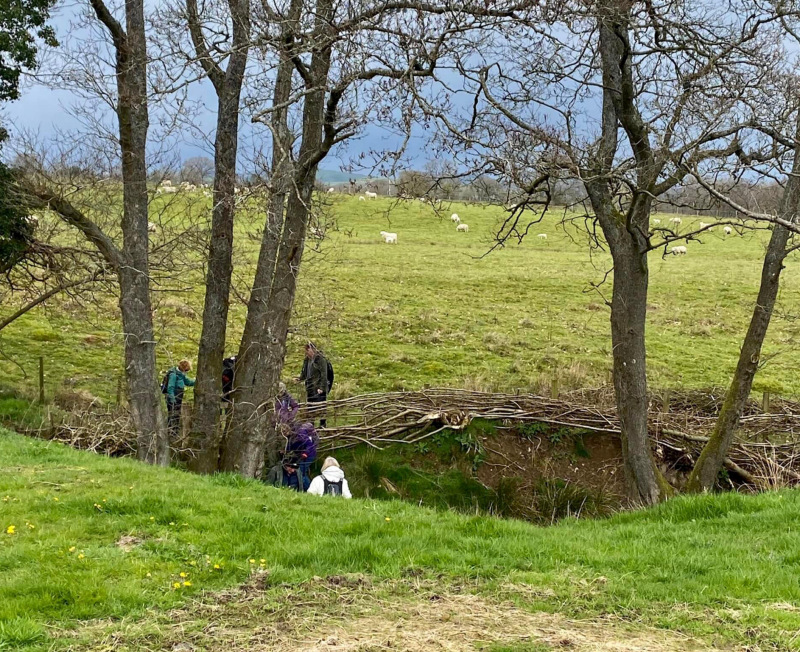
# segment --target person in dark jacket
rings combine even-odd
[[[328,387],[328,361],[313,342],[307,342],[305,349],[305,358],[300,376],[295,380],[304,381],[308,403],[325,403],[327,399]],[[320,427],[326,427],[326,421],[323,411],[320,421]]]
[[[180,361],[178,365],[170,370],[166,391],[166,396],[168,415],[168,427],[169,433],[172,438],[179,436],[181,428],[181,420],[182,404],[186,387],[194,387],[195,381],[189,378],[186,374],[191,370],[192,366],[189,360],[184,359]]]
[[[301,491],[299,482],[298,463],[284,461],[272,467],[269,471],[265,480],[266,484],[276,487],[285,487],[297,491]]]

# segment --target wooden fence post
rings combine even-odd
[[[39,356],[39,403],[43,405],[45,401],[44,380],[44,360],[43,356]]]
[[[771,397],[769,391],[764,391],[763,395],[762,408],[763,412],[767,414],[771,412]]]

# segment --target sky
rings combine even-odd
[[[86,105],[86,101],[68,90],[54,90],[37,83],[30,77],[25,77],[21,86],[20,100],[4,104],[0,113],[0,119],[13,138],[15,134],[35,135],[37,140],[45,143],[60,133],[86,129],[72,113],[71,109],[80,104]],[[194,121],[197,131],[207,134],[205,138],[185,132],[170,154],[184,161],[195,156],[213,157],[213,134],[216,116],[217,97],[209,82],[195,82],[190,89],[190,96],[201,108]],[[322,169],[337,171],[350,165],[366,152],[390,148],[401,143],[398,136],[376,126],[370,126],[358,137],[348,141],[331,152],[321,166]],[[50,21],[62,42],[77,11],[81,9],[81,3],[69,3],[57,10]],[[411,167],[422,169],[426,162],[426,139],[418,132],[408,144],[408,156]],[[248,145],[257,132],[244,115],[240,127],[242,162],[239,168],[248,166]],[[98,101],[93,111],[108,113],[110,108]],[[150,139],[156,138],[155,130],[151,128]],[[151,125],[156,121],[151,110]]]
[[[11,135],[34,135],[37,141],[45,143],[61,133],[86,129],[70,110],[87,102],[70,91],[48,88],[27,77],[22,82],[20,99],[3,105],[0,111],[0,119]],[[194,120],[196,131],[206,134],[205,138],[185,131],[170,154],[184,161],[195,156],[213,157],[212,141],[216,117],[217,97],[209,82],[195,82],[190,89],[190,96],[201,108]],[[353,164],[364,153],[396,147],[401,142],[398,136],[376,126],[370,126],[359,136],[334,149],[320,167],[326,170],[339,170]],[[78,11],[85,11],[84,3],[68,0],[53,13],[50,23],[63,43]],[[408,144],[408,158],[412,167],[423,168],[426,162],[425,138],[418,132]],[[242,161],[239,168],[248,166],[247,151],[253,149],[252,141],[257,132],[250,123],[248,117],[243,116],[240,126]],[[109,108],[99,101],[90,109],[110,115]],[[151,109],[151,125],[158,120]],[[155,130],[151,128],[150,140],[157,138]]]

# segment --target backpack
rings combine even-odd
[[[323,495],[342,496],[343,486],[343,480],[336,482],[332,482],[328,480],[323,476],[322,477],[324,485]]]
[[[330,392],[333,384],[335,375],[333,367],[331,363],[326,358],[327,366],[327,392]]]
[[[161,392],[166,395],[168,392],[168,388],[170,377],[174,370],[175,369],[171,368],[165,374],[162,380],[161,387]]]
[[[222,375],[222,386],[224,394],[230,393],[233,389],[235,357],[230,357],[223,360]]]

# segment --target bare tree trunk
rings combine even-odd
[[[191,439],[195,457],[189,461],[189,467],[197,472],[210,473],[216,471],[219,463],[219,448],[221,437],[219,430],[220,401],[222,390],[222,363],[225,349],[231,280],[235,207],[236,163],[238,148],[238,128],[240,99],[247,58],[250,31],[249,14],[249,0],[232,0],[229,4],[234,26],[230,60],[225,74],[211,62],[202,43],[196,9],[187,12],[193,25],[198,55],[208,66],[208,73],[218,92],[218,114],[215,143],[215,170],[212,217],[202,332],[199,345]],[[195,0],[189,0],[190,8]]]
[[[614,271],[611,318],[613,361],[613,375],[617,410],[621,425],[623,456],[629,495],[632,500],[650,504],[658,502],[661,497],[658,474],[652,455],[648,430],[648,408],[645,331],[647,297],[649,277],[646,258],[632,238],[623,236],[620,243],[613,249]]]
[[[113,17],[102,0],[90,0],[97,16],[111,35],[115,49],[118,97],[117,110],[122,157],[123,205],[122,232],[123,236],[122,263],[119,268],[120,304],[125,341],[126,378],[128,383],[132,419],[137,432],[138,459],[154,464],[168,465],[170,457],[169,443],[156,374],[155,344],[149,288],[148,208],[146,152],[147,133],[149,126],[146,71],[147,59],[143,0],[125,0],[125,28]]]
[[[325,102],[332,48],[329,41],[314,52],[307,74],[306,85],[308,89],[303,111],[302,140],[288,198],[282,235],[270,281],[269,298],[264,312],[263,296],[254,302],[251,294],[251,305],[254,309],[254,328],[245,329],[248,340],[242,339],[241,356],[246,362],[236,370],[247,369],[242,380],[241,398],[235,408],[232,429],[225,443],[221,466],[223,470],[234,471],[249,477],[257,477],[262,470],[267,442],[274,437],[272,421],[272,400],[283,369],[289,323],[296,292],[296,285],[302,256],[318,162],[331,147],[323,148],[323,130],[327,116]],[[315,35],[321,40],[332,18],[333,0],[317,0]],[[270,450],[270,459],[274,458],[276,451]]]
[[[707,491],[713,489],[735,435],[759,365],[762,347],[769,327],[780,287],[780,278],[786,256],[790,233],[787,228],[775,223],[763,263],[759,292],[747,333],[743,342],[737,366],[712,434],[702,451],[687,483],[687,490],[692,492]],[[795,137],[798,143],[795,147],[793,169],[787,181],[782,200],[781,217],[794,223],[800,206],[800,116],[798,116],[798,125]]]

